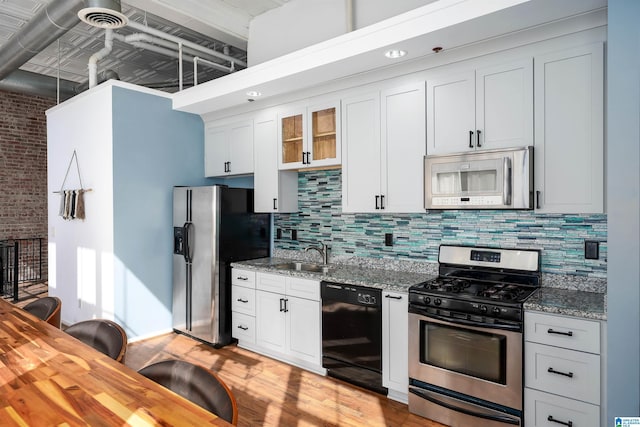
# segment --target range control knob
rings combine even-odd
[[[487,306],[483,305],[481,306],[480,307],[480,312],[484,314],[486,314],[488,310]]]
[[[431,303],[431,298],[427,296],[427,297],[424,298],[424,303],[427,304],[427,305]]]
[[[436,305],[441,305],[442,302],[440,298],[435,298],[434,303]]]
[[[498,316],[500,313],[500,308],[498,307],[494,307],[492,310],[492,312],[494,316]]]

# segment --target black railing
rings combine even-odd
[[[0,241],[0,292],[3,297],[12,297],[14,301],[18,301],[19,283],[36,283],[42,281],[42,272],[43,268],[42,255],[42,238],[32,238],[30,239],[15,239]]]

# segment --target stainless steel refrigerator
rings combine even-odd
[[[173,187],[173,228],[174,238],[173,271],[173,330],[188,335],[220,348],[231,342],[231,262],[270,256],[270,214],[257,214],[253,212],[253,190],[234,188],[216,185],[199,187]]]

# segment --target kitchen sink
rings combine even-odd
[[[330,267],[325,265],[320,264],[297,262],[288,262],[274,265],[273,267],[277,269],[283,270],[304,271],[308,272],[327,273]]]

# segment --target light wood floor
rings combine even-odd
[[[439,424],[409,413],[407,406],[378,395],[329,377],[323,377],[231,345],[220,349],[215,349],[183,335],[170,334],[129,344],[125,362],[130,367],[137,370],[150,363],[169,358],[178,358],[210,368],[217,372],[232,390],[237,400],[239,411],[239,426],[404,426],[445,427]]]

